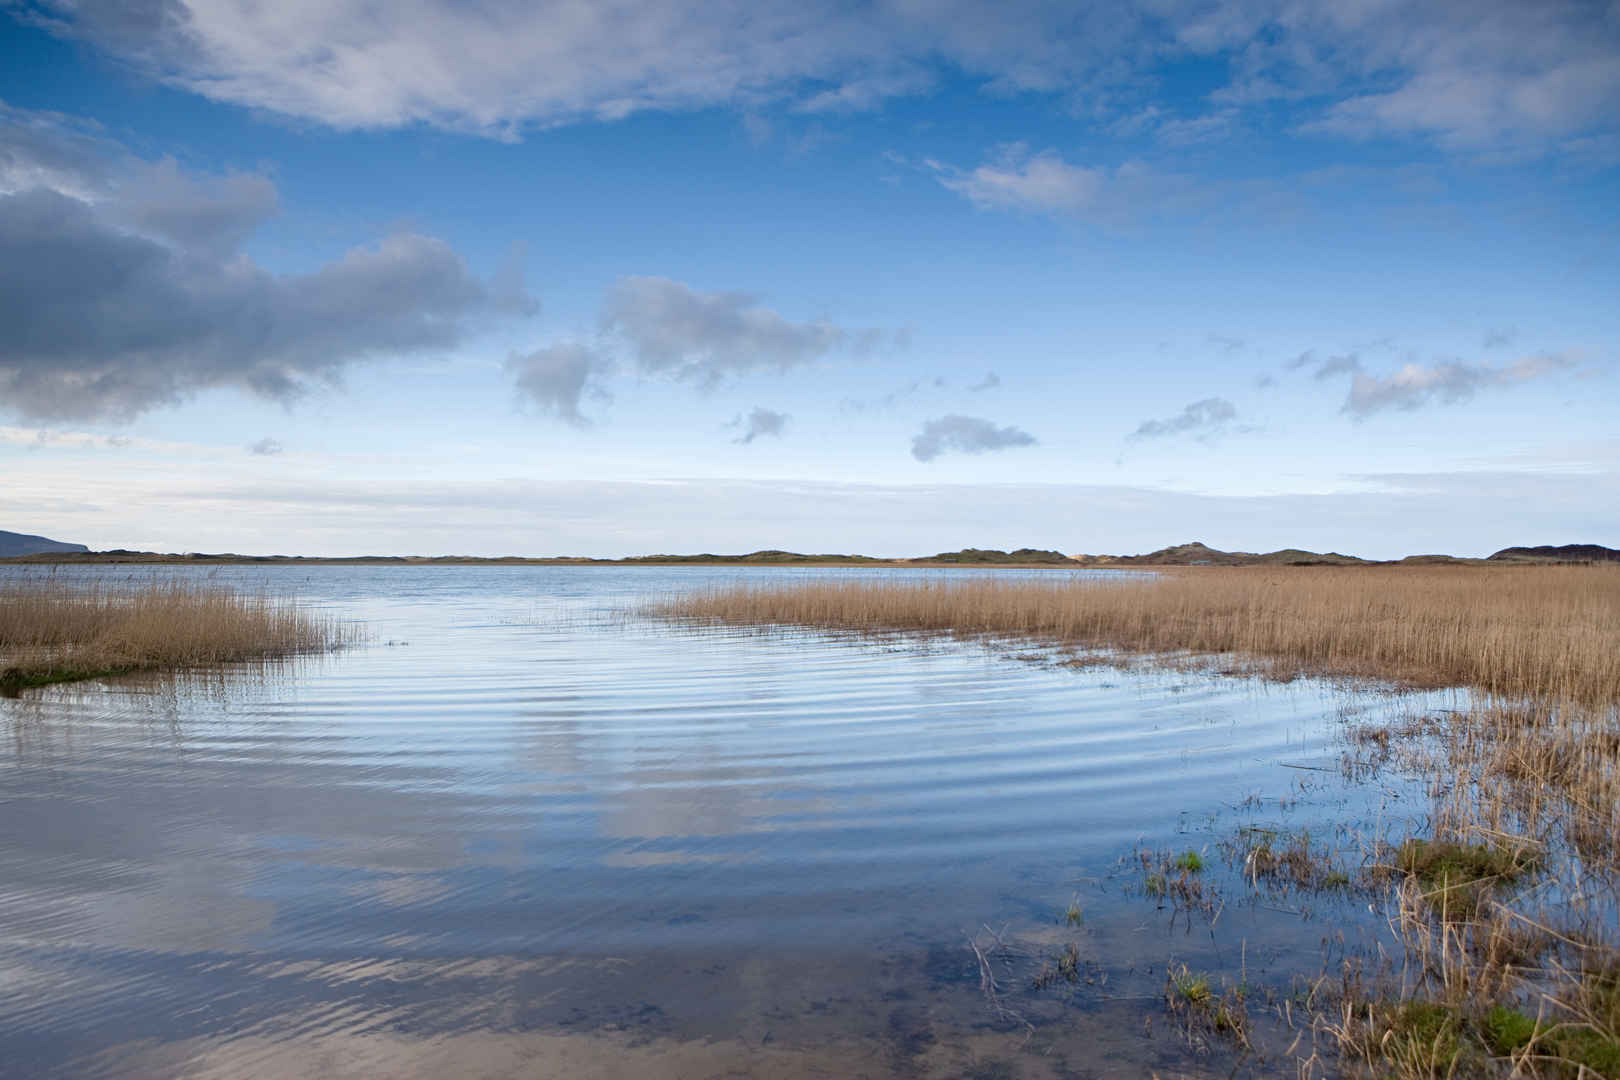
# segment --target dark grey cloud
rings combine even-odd
[[[591,421],[580,412],[581,400],[588,395],[604,400],[608,395],[599,385],[601,379],[613,369],[611,358],[596,348],[578,343],[564,343],[538,349],[526,355],[511,354],[504,365],[522,398],[561,420],[575,426],[587,426]]]
[[[1002,384],[999,375],[993,371],[989,371],[981,381],[968,387],[969,392],[981,392],[996,388]]]
[[[930,462],[947,452],[974,454],[1036,444],[1034,436],[1014,426],[998,427],[989,419],[953,414],[927,421],[912,441],[911,454],[917,461]]]
[[[1570,370],[1576,365],[1574,359],[1565,353],[1541,353],[1526,357],[1507,367],[1471,364],[1460,360],[1443,360],[1427,365],[1409,363],[1391,374],[1382,376],[1359,372],[1354,377],[1341,411],[1359,420],[1387,410],[1414,410],[1433,403],[1453,404],[1468,400],[1483,390],[1509,387]]]
[[[780,437],[790,417],[789,415],[760,407],[754,407],[746,418],[739,417],[733,422],[733,426],[742,427],[744,432],[733,441],[739,444],[748,445],[760,437]]]
[[[250,454],[261,456],[270,456],[282,454],[284,448],[278,440],[270,437],[265,437],[245,447]]]
[[[171,162],[139,163],[70,132],[53,145],[49,124],[13,113],[0,118],[6,177],[32,181],[0,192],[0,406],[20,415],[44,419],[125,419],[205,389],[230,386],[287,402],[314,387],[336,383],[349,366],[360,361],[450,349],[491,316],[534,309],[528,298],[499,294],[475,276],[447,243],[403,231],[305,274],[276,274],[258,266],[237,247],[276,207],[275,189],[266,178],[243,173],[211,178],[187,175]]]
[[[783,371],[815,362],[839,349],[865,353],[888,339],[880,330],[850,330],[825,320],[795,323],[763,305],[755,294],[736,291],[702,293],[668,278],[635,276],[621,279],[606,298],[601,319],[603,329],[622,338],[640,370],[712,388],[728,378],[758,371]]]
[[[121,181],[116,212],[133,230],[168,242],[183,250],[205,252],[222,258],[237,248],[258,226],[276,214],[279,200],[275,185],[264,175],[237,172],[218,178],[198,178],[184,173],[171,158],[134,170]]]
[[[71,0],[26,0],[8,10],[93,44],[151,77],[207,97],[345,128],[433,125],[501,137],[583,119],[616,119],[635,112],[734,106],[754,114],[778,104],[814,113],[866,109],[965,77],[991,93],[1043,93],[1086,104],[1087,114],[1176,144],[1218,138],[1286,102],[1305,113],[1304,129],[1353,136],[1417,136],[1460,147],[1571,143],[1612,131],[1620,90],[1620,28],[1606,4],[1574,0],[1438,0],[1424,4],[1301,4],[1278,0],[1138,0],[1116,4],[1028,3],[1012,12],[987,0],[881,0],[860,4],[774,0],[667,0],[582,4],[561,0],[486,0],[473,11],[454,0],[421,0],[405,7],[340,0],[309,6],[145,0],[90,4]],[[1227,79],[1197,104],[1151,100],[1161,63],[1208,59]]]
[[[1190,403],[1179,413],[1169,418],[1143,421],[1129,437],[1134,440],[1167,437],[1192,433],[1205,438],[1220,432],[1238,415],[1235,406],[1225,398],[1211,397]]]

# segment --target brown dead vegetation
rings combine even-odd
[[[0,585],[0,690],[14,692],[30,686],[139,671],[184,669],[247,661],[262,661],[327,650],[349,642],[355,634],[335,621],[303,610],[292,600],[204,585],[164,582],[118,586],[84,585],[50,579]]]

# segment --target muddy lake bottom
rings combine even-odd
[[[1250,989],[1258,1030],[1323,971],[1392,943],[1380,900],[1350,891],[1291,895],[1249,885],[1232,842],[1251,828],[1302,836],[1354,868],[1371,841],[1407,836],[1429,807],[1415,781],[1351,768],[1346,729],[1467,705],[1454,696],[1353,692],[1304,679],[1283,686],[1189,672],[1076,669],[1029,647],[679,627],[633,612],[681,590],[735,581],[981,573],[963,570],[338,566],[56,569],[57,578],[142,582],[179,577],[284,594],[366,626],[368,642],[340,653],[273,667],[91,682],[33,690],[0,706],[0,1074],[20,1076],[888,1076],[1297,1075],[1281,1020],[1256,1055],[1182,1031],[1165,1009],[1166,972],[1185,969]],[[1193,909],[1151,889],[1140,854],[1200,853],[1207,904]]]

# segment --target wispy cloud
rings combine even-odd
[[[1184,186],[1182,178],[1157,173],[1141,162],[1132,161],[1115,166],[1089,166],[1070,163],[1053,149],[1032,152],[1026,143],[1011,143],[998,146],[987,161],[969,170],[930,158],[921,164],[941,185],[971,201],[978,209],[1021,212],[1107,223],[1128,220],[1149,209],[1169,204]]]
[[[1162,438],[1191,433],[1206,439],[1223,432],[1238,415],[1236,407],[1225,398],[1211,397],[1190,403],[1178,413],[1168,418],[1143,421],[1128,437],[1133,440]]]
[[[1001,385],[1001,380],[996,372],[990,371],[977,383],[970,385],[967,389],[971,392],[981,392],[996,388]]]
[[[246,450],[251,454],[259,456],[272,456],[281,454],[284,448],[278,440],[270,437],[266,437],[247,445]]]
[[[623,337],[641,372],[663,374],[710,389],[729,377],[765,370],[782,371],[812,363],[839,349],[864,353],[894,339],[892,335],[877,329],[848,329],[824,319],[797,323],[764,306],[755,294],[737,291],[699,292],[680,282],[660,277],[625,277],[618,282],[603,305],[602,328]]]
[[[1037,444],[1034,436],[1014,426],[998,426],[988,419],[956,414],[928,420],[912,441],[911,454],[918,461],[929,462],[948,452],[975,454]]]
[[[1389,375],[1379,376],[1357,371],[1341,410],[1359,420],[1387,410],[1414,410],[1432,403],[1452,404],[1468,400],[1485,389],[1508,387],[1573,369],[1575,360],[1566,353],[1538,353],[1505,367],[1471,364],[1458,360],[1445,360],[1426,365],[1409,363]]]

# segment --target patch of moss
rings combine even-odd
[[[1537,1025],[1535,1020],[1516,1010],[1499,1005],[1495,1007],[1484,1017],[1481,1026],[1487,1047],[1497,1056],[1506,1056],[1524,1048],[1535,1037]]]
[[[13,666],[0,671],[0,695],[15,696],[22,690],[56,684],[128,674],[140,669],[133,665],[94,668],[66,665],[62,666],[27,668]]]

